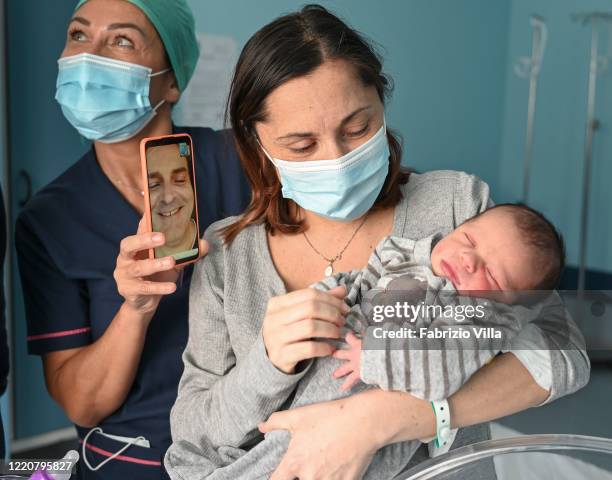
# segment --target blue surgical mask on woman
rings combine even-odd
[[[66,118],[85,138],[106,143],[113,143],[123,141],[133,137],[145,127],[156,114],[156,110],[164,103],[163,99],[153,109],[149,100],[149,92],[150,78],[171,71],[168,69],[152,74],[152,69],[140,65],[91,54],[85,53],[59,59],[56,97]]]
[[[263,152],[279,170],[283,198],[294,200],[300,207],[327,218],[340,221],[350,221],[362,216],[372,207],[384,184],[388,171],[390,153],[385,124],[375,134],[361,145],[343,156],[332,160],[298,161],[286,161],[274,158],[262,147]]]

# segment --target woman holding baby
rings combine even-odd
[[[377,450],[392,443],[436,436],[436,419],[430,403],[406,393],[373,389],[341,399],[282,412],[313,359],[334,354],[332,345],[314,338],[338,339],[347,314],[343,286],[325,292],[308,288],[328,274],[365,268],[373,249],[388,235],[419,239],[437,232],[444,234],[491,205],[488,186],[474,176],[451,171],[410,174],[401,167],[401,144],[385,121],[385,103],[390,93],[390,82],[370,45],[356,32],[322,7],[308,6],[298,12],[279,18],[257,32],[243,48],[232,83],[228,111],[240,157],[254,194],[244,214],[212,224],[206,235],[211,251],[194,271],[190,295],[189,341],[183,357],[185,368],[171,415],[173,443],[164,461],[172,478],[200,478],[202,464],[212,459],[221,464],[231,463],[235,450],[256,447],[265,432],[288,430],[291,436],[288,449],[271,478],[275,480],[308,479],[359,479],[365,474]],[[581,388],[588,379],[589,366],[581,336],[574,336],[574,348],[551,350],[547,372],[535,371],[533,341],[546,351],[556,319],[543,318],[514,339],[508,352],[477,372],[449,400],[452,427],[460,429],[453,448],[489,438],[488,421],[550,401]],[[494,478],[493,464],[483,464],[469,477]],[[408,466],[426,459],[427,451],[423,447],[404,463]]]

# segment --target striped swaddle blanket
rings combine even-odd
[[[318,282],[314,287],[325,291],[343,284],[347,289],[346,302],[352,307],[347,319],[347,326],[362,338],[361,377],[365,383],[389,390],[405,391],[427,400],[440,400],[448,397],[462,386],[470,376],[506,347],[526,323],[536,319],[539,310],[536,306],[506,305],[486,299],[458,295],[450,281],[435,275],[431,268],[430,253],[439,236],[431,236],[417,241],[398,237],[387,237],[381,241],[370,257],[367,267],[362,270],[341,273]],[[394,315],[382,315],[386,306]],[[406,338],[409,330],[414,332],[412,338]]]

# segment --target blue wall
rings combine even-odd
[[[510,0],[464,0],[460,1],[438,0],[389,0],[378,2],[367,0],[338,0],[319,2],[340,15],[352,25],[382,46],[386,69],[395,80],[395,92],[387,112],[389,125],[402,133],[405,143],[405,163],[419,170],[450,168],[473,172],[489,182],[495,192],[498,172],[508,26]],[[190,0],[199,31],[233,36],[241,47],[256,30],[279,15],[298,9],[306,2],[291,0],[237,0],[230,2],[205,2]]]
[[[40,189],[77,160],[86,148],[75,131],[65,120],[54,98],[57,72],[57,59],[63,48],[66,36],[66,28],[75,4],[74,0],[55,0],[51,2],[41,2],[33,0],[9,0],[6,4],[7,26],[9,109],[11,176],[13,195],[11,204],[7,203],[13,223],[20,211],[19,200],[24,198],[27,190],[21,172],[26,172],[31,178],[34,191]],[[12,323],[14,416],[13,423],[15,438],[20,439],[71,425],[61,410],[51,399],[46,391],[40,357],[28,355],[26,349],[26,330],[24,309],[13,239],[9,239],[10,252],[13,256],[13,314]]]
[[[568,249],[568,263],[576,264],[578,260],[581,205],[582,168],[585,132],[588,67],[591,30],[571,20],[570,15],[575,12],[598,11],[612,11],[612,4],[605,0],[513,0],[510,15],[510,30],[506,68],[506,86],[501,150],[499,169],[497,199],[510,201],[518,199],[522,193],[523,158],[528,82],[515,76],[512,70],[512,62],[521,55],[529,55],[531,48],[531,28],[528,22],[529,15],[536,12],[545,18],[549,29],[549,39],[540,77],[535,128],[534,163],[530,196],[532,206],[544,211],[564,234]],[[589,217],[588,267],[596,269],[612,271],[612,223],[610,183],[612,179],[612,97],[612,73],[610,69],[598,77],[597,116],[603,124],[595,136],[590,203],[592,207]],[[608,50],[608,34],[603,32],[601,38],[603,50]]]

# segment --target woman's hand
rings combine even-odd
[[[327,292],[308,288],[271,298],[268,303],[266,313],[263,320],[262,333],[268,357],[274,366],[285,373],[293,373],[297,363],[303,360],[331,355],[335,350],[333,346],[325,342],[313,340],[315,337],[335,339],[340,338],[340,328],[345,322],[345,316],[350,310],[343,300],[347,290],[343,287],[337,287]]]
[[[148,249],[160,247],[165,243],[164,234],[159,232],[144,232],[144,220],[141,219],[136,235],[126,237],[121,242],[114,275],[119,294],[125,299],[125,305],[143,315],[151,315],[156,309],[162,296],[173,293],[176,289],[176,281],[182,267],[177,267],[172,256],[152,259],[148,259]],[[207,249],[207,243],[201,239],[200,251],[205,253]]]
[[[358,405],[351,402],[352,396],[344,399],[316,404],[275,413],[271,415],[267,421],[259,426],[261,432],[265,433],[275,430],[288,430],[291,434],[291,440],[286,454],[269,480],[293,480],[297,477],[301,480],[358,480],[362,478],[379,446],[373,440],[370,435],[376,415],[353,407]]]

